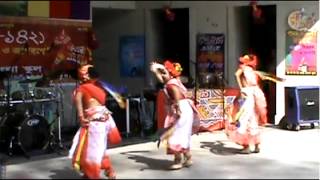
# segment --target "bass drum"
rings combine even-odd
[[[49,125],[47,121],[43,116],[37,115],[32,115],[27,117],[22,113],[9,113],[4,120],[3,126],[7,128],[5,139],[7,145],[9,145],[11,140],[13,140],[12,144],[17,144],[21,147],[23,151],[28,152],[32,150],[38,150],[42,149],[49,143],[50,129]]]

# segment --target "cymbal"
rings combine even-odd
[[[69,75],[72,78],[76,80],[78,79],[77,74],[77,69],[69,69],[67,70],[54,70],[48,73],[47,78],[51,79],[52,80],[59,79],[60,75],[65,74]]]
[[[62,74],[68,74],[72,79],[77,80],[77,69],[73,69],[62,71],[64,70],[53,70],[44,75],[41,79],[34,80],[32,81],[36,82],[35,86],[38,87],[50,87],[50,81],[58,80]]]
[[[32,83],[37,82],[41,80],[41,78],[39,79],[27,79],[19,81],[19,83]]]

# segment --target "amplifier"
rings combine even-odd
[[[302,87],[286,87],[285,90],[285,113],[287,120],[287,121],[289,128],[295,127],[297,131],[298,130],[300,129],[299,125],[304,124],[311,124],[311,126],[314,126],[314,123],[319,123],[319,87],[315,86],[304,86]]]

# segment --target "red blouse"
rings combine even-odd
[[[97,85],[96,85],[95,81],[91,81],[82,84],[78,87],[76,91],[78,92],[82,92],[83,93],[83,97],[85,102],[90,102],[88,101],[92,98],[97,99],[97,100],[100,104],[105,105],[107,96],[107,92],[101,87]]]

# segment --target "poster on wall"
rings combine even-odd
[[[197,50],[197,57],[196,61],[197,65],[197,71],[200,78],[200,80],[203,75],[205,79],[207,75],[210,75],[217,80],[214,82],[208,82],[208,84],[212,84],[216,83],[220,84],[223,82],[218,82],[223,80],[224,64],[224,46],[225,42],[224,35],[222,34],[198,34],[197,37],[196,52]],[[202,83],[201,81],[200,84]]]
[[[40,78],[45,75],[52,79],[57,78],[67,78],[69,72],[74,69],[80,64],[85,64],[92,60],[91,57],[92,52],[90,47],[88,47],[88,43],[92,34],[91,27],[91,21],[79,21],[51,19],[47,18],[25,17],[1,17],[0,22],[0,71],[9,73],[11,77],[18,78],[28,78],[33,79]],[[56,77],[56,75],[60,75],[64,77]]]
[[[317,34],[316,32],[306,31],[302,31],[288,30],[286,36],[286,52],[285,67],[285,71],[286,75],[309,75],[313,76],[317,75],[317,68],[316,63],[317,57],[316,53],[317,47]]]
[[[123,77],[143,77],[145,68],[144,69],[145,61],[145,52],[144,37],[142,36],[121,36],[120,39],[120,75]]]

